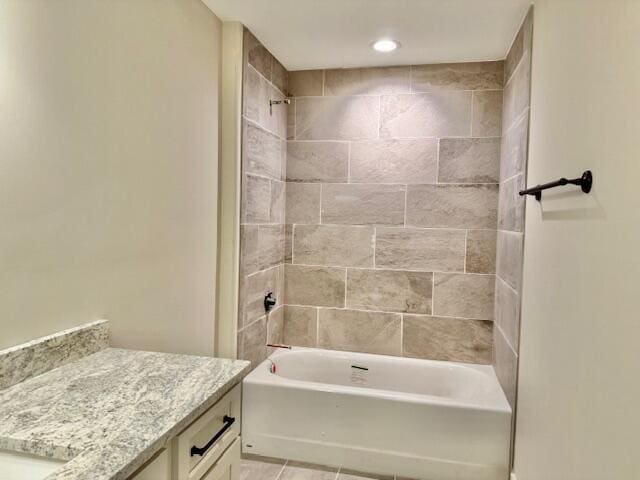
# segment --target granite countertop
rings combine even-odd
[[[0,448],[69,461],[46,480],[115,480],[126,479],[208,408],[215,403],[248,373],[249,362],[214,358],[106,348],[0,391]]]

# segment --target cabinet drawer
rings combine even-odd
[[[221,456],[219,461],[212,467],[210,471],[206,473],[202,480],[239,480],[240,476],[240,460],[241,442],[238,437],[232,444],[226,452]]]
[[[172,446],[174,478],[178,480],[200,480],[210,467],[217,462],[222,454],[240,434],[241,418],[241,385],[237,385],[220,400],[173,440]]]

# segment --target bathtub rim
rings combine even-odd
[[[272,386],[291,390],[302,389],[325,393],[330,393],[366,397],[374,396],[380,398],[404,403],[437,405],[446,408],[470,410],[512,415],[512,409],[500,384],[494,369],[491,365],[473,364],[458,362],[400,357],[359,352],[339,351],[307,347],[298,347],[292,346],[291,349],[278,349],[246,376],[243,382],[264,386]],[[468,368],[487,375],[497,389],[497,397],[487,404],[466,399],[388,390],[375,388],[325,383],[287,378],[270,372],[271,361],[289,355],[294,352],[304,352],[306,351],[334,355],[364,357],[374,357],[378,359],[388,359],[392,361],[405,361],[413,363],[421,363],[445,365]]]

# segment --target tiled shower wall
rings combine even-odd
[[[288,73],[284,68],[249,31],[245,29],[244,38],[243,106],[241,215],[240,292],[238,327],[238,358],[251,360],[254,366],[267,356],[267,342],[282,342],[283,314],[282,299],[284,288],[284,231],[286,143],[286,105],[274,106],[270,112],[269,100],[283,100],[287,89]],[[272,291],[280,304],[266,316],[264,306],[264,295]]]
[[[504,62],[477,63],[290,72],[289,89],[293,104],[289,107],[286,177],[286,229],[284,342],[296,345],[413,357],[483,363],[492,362],[496,239],[500,170],[500,155]]]
[[[517,194],[525,186],[528,151],[529,111],[530,102],[532,38],[533,26],[533,8],[528,14],[508,54],[505,64],[505,82],[503,116],[503,132],[500,174],[500,192],[498,222],[496,291],[495,313],[496,327],[494,331],[495,353],[494,365],[498,377],[512,406],[515,405],[519,343],[521,283],[523,258],[525,199]]]

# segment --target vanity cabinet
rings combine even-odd
[[[151,461],[128,480],[238,480],[240,463],[241,385],[237,385],[221,399],[173,439],[169,443],[168,447],[155,456]]]

